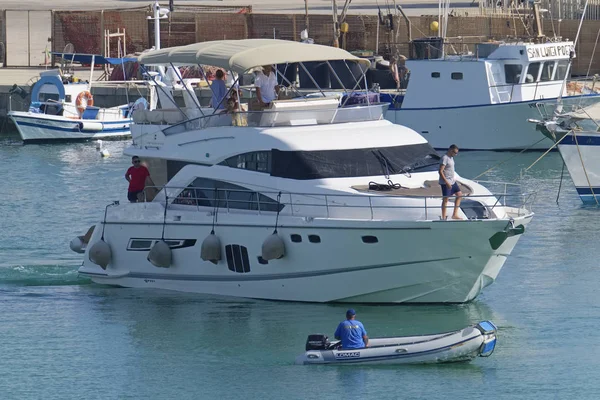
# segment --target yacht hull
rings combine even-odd
[[[406,126],[413,129],[425,137],[432,146],[437,149],[447,149],[451,144],[455,144],[462,150],[546,150],[553,144],[550,139],[542,140],[534,125],[530,123],[527,119],[540,119],[540,113],[537,104],[547,107],[548,112],[552,112],[556,104],[556,98],[510,103],[454,107],[428,108],[389,109],[386,114],[386,118],[392,122]],[[571,105],[587,106],[600,101],[600,95],[564,96],[563,101],[565,110],[569,109]]]
[[[72,119],[59,116],[55,116],[25,112],[13,112],[8,114],[16,126],[22,140],[26,143],[62,141],[71,141],[95,139],[108,139],[127,138],[131,136],[129,125],[130,125],[131,119],[99,120],[90,120]],[[92,122],[95,126],[93,130],[87,129],[85,124]]]
[[[584,204],[600,204],[600,134],[593,132],[578,132],[576,138],[571,132],[562,140],[558,146],[559,151],[563,159],[580,198]]]
[[[491,237],[511,226],[528,225],[532,214],[515,218],[512,224],[507,220],[465,221],[362,221],[315,219],[309,222],[302,218],[280,218],[279,234],[285,242],[285,257],[267,262],[260,257],[263,240],[273,232],[273,226],[261,225],[249,218],[220,215],[215,231],[221,242],[222,258],[216,265],[200,258],[200,246],[211,230],[211,221],[183,222],[185,218],[165,224],[165,238],[180,243],[172,248],[172,262],[169,268],[157,268],[148,261],[149,241],[160,240],[163,227],[161,221],[149,222],[106,223],[104,237],[112,251],[112,260],[105,271],[90,261],[89,250],[100,237],[103,226],[97,225],[86,251],[80,273],[98,283],[127,287],[161,289],[249,298],[310,302],[386,303],[462,303],[475,299],[484,288],[494,281],[521,234],[511,235],[495,250],[491,246]],[[141,250],[144,239],[148,246]],[[378,240],[365,240],[367,236]]]

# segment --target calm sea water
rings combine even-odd
[[[293,366],[294,358],[302,352],[307,334],[318,332],[332,333],[348,306],[259,301],[169,292],[103,287],[78,277],[76,271],[82,256],[69,251],[69,241],[100,219],[103,207],[112,200],[126,201],[126,182],[123,175],[130,162],[121,152],[128,142],[107,142],[111,157],[102,159],[92,143],[60,145],[22,145],[15,136],[4,134],[0,139],[0,399],[334,399],[349,398],[376,399],[538,398],[555,399],[597,399],[600,395],[597,371],[600,367],[599,329],[600,248],[597,244],[599,209],[582,207],[566,171],[558,206],[556,202],[562,164],[558,153],[547,156],[521,179],[527,189],[538,191],[535,218],[496,281],[475,301],[467,305],[433,306],[354,306],[371,337],[426,333],[460,328],[487,318],[499,325],[499,344],[491,358],[479,358],[470,363],[433,366]],[[462,152],[457,159],[457,169],[462,176],[471,177],[514,154],[487,152]],[[511,182],[541,154],[521,154],[486,178]]]

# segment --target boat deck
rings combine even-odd
[[[441,189],[438,181],[431,180],[425,181],[424,186],[420,188],[408,188],[404,187],[396,188],[388,188],[385,183],[378,183],[379,187],[383,185],[384,189],[376,189],[376,186],[372,185],[361,185],[353,186],[351,187],[359,192],[372,194],[379,193],[385,193],[386,196],[409,196],[428,197],[430,196],[441,197],[442,195]],[[459,187],[464,196],[467,196],[473,193],[472,188],[460,182],[458,182]]]

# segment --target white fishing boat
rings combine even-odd
[[[329,341],[327,336],[322,334],[310,335],[307,340],[304,354],[299,355],[294,362],[298,365],[327,364],[332,365],[355,364],[423,364],[457,362],[469,361],[479,356],[488,357],[493,353],[497,340],[496,336],[497,328],[491,321],[483,321],[477,324],[456,331],[437,334],[369,339],[369,347],[357,349],[342,349],[340,341]]]
[[[584,204],[591,204],[600,205],[600,103],[589,106],[571,107],[565,106],[563,99],[559,98],[554,106],[548,109],[541,103],[537,105],[538,115],[542,119],[530,119],[545,136],[554,142],[553,146],[557,147],[579,195]],[[577,38],[581,30],[582,21],[577,32]],[[588,4],[586,0],[583,16]],[[570,69],[570,62],[567,69]]]
[[[187,106],[177,109],[182,122],[164,121],[165,110],[146,110],[143,121],[132,124],[133,144],[124,151],[129,156],[137,155],[147,163],[159,193],[150,195],[144,203],[110,204],[86,241],[76,237],[70,247],[85,254],[79,273],[99,283],[129,287],[163,289],[253,298],[315,302],[399,303],[403,302],[458,303],[471,301],[493,282],[533,216],[525,198],[504,192],[495,195],[479,182],[458,178],[465,197],[458,211],[461,220],[441,221],[441,190],[437,182],[439,156],[422,136],[410,129],[383,119],[387,104],[341,106],[338,100],[325,97],[314,99],[273,100],[271,108],[248,112],[242,103],[239,109],[191,118]],[[142,64],[214,65],[240,74],[259,65],[325,60],[365,63],[342,49],[270,39],[249,40],[208,42],[150,52],[139,57]]]
[[[554,145],[557,147],[574,184],[581,201],[585,204],[591,204],[600,205],[600,104],[570,112],[557,114],[545,114],[546,118],[541,120],[530,120],[536,123],[538,128],[545,136],[554,141]]]
[[[59,69],[42,71],[39,78],[32,88],[28,111],[9,111],[8,115],[14,123],[24,143],[63,141],[71,141],[95,139],[116,139],[130,137],[130,127],[132,107],[128,104],[106,108],[94,106],[94,99],[91,93],[93,83],[92,79],[94,66],[98,64],[106,64],[119,65],[128,61],[133,61],[137,59],[111,58],[98,55],[52,53],[69,61],[91,65],[90,79],[86,81],[80,80],[71,73],[67,73]]]
[[[557,37],[546,37],[543,32],[538,3],[533,3],[534,34],[531,38],[483,42],[475,45],[475,50],[464,54],[450,55],[450,45],[445,44],[442,38],[419,39],[412,42],[413,58],[405,61],[410,73],[407,89],[396,94],[392,92],[382,96],[382,101],[388,101],[392,104],[385,117],[390,121],[410,127],[425,137],[434,148],[444,149],[454,142],[463,150],[546,150],[553,144],[550,140],[541,140],[533,125],[526,123],[529,118],[539,118],[538,105],[555,106],[558,97],[562,97],[564,109],[569,109],[575,105],[589,106],[600,101],[594,82],[571,82],[563,86],[563,80],[568,77],[567,66],[575,55],[573,41]]]

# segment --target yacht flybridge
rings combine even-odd
[[[533,216],[524,197],[493,194],[478,182],[457,178],[465,196],[460,208],[461,220],[441,221],[441,191],[437,182],[438,155],[422,136],[409,128],[389,122],[383,116],[388,104],[370,103],[348,106],[343,100],[324,97],[317,99],[298,98],[273,101],[269,109],[248,112],[240,109],[171,122],[165,121],[165,110],[146,111],[144,122],[132,123],[133,143],[124,153],[145,159],[160,192],[143,203],[110,204],[103,212],[102,221],[71,242],[71,249],[85,254],[79,273],[99,283],[129,287],[162,289],[252,298],[315,302],[399,303],[403,302],[458,303],[472,300],[494,280]],[[256,39],[248,40],[209,42],[151,52],[139,57],[142,65],[202,64],[223,68],[240,75],[255,66],[313,61],[355,63],[365,62],[341,49],[278,40]],[[183,117],[193,113],[184,106],[177,110]],[[513,207],[506,205],[512,201],[519,203]],[[206,112],[197,107],[194,113]]]

